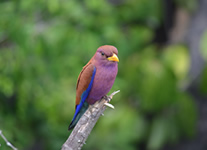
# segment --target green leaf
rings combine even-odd
[[[179,80],[184,80],[182,79],[186,78],[187,74],[189,70],[190,64],[190,60],[188,51],[185,46],[179,45],[174,45],[166,48],[163,54],[163,58],[165,65],[169,67],[174,73]]]
[[[149,140],[147,146],[149,150],[156,150],[160,149],[162,145],[164,145],[165,142],[167,138],[168,132],[167,134],[168,130],[168,125],[165,119],[161,118],[156,118],[153,122],[150,134]]]

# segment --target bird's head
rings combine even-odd
[[[96,52],[94,56],[95,61],[99,63],[100,64],[104,65],[108,65],[117,64],[118,61],[119,63],[119,59],[117,55],[118,55],[118,51],[116,47],[109,45],[106,45],[99,47]]]

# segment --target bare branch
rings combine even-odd
[[[14,150],[19,150],[13,146],[6,138],[3,134],[1,129],[0,131],[0,135],[6,143],[7,145],[8,146],[12,148]]]
[[[108,106],[108,102],[110,102],[113,96],[119,92],[120,91],[115,91],[117,92],[113,92],[110,96],[107,96],[103,98],[99,101],[94,104],[95,105],[90,105],[88,109],[80,119],[70,135],[66,141],[63,145],[61,150],[80,150],[88,137],[94,126],[98,120],[101,115],[102,115],[106,108],[106,106],[113,107],[113,105],[109,104]]]

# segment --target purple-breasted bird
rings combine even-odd
[[[80,73],[77,81],[76,92],[76,100],[75,113],[71,123],[70,124],[68,129],[70,130],[70,129],[74,128],[78,121],[84,113],[87,110],[88,106],[93,104],[107,94],[110,90],[111,89],[116,77],[118,70],[118,64],[119,60],[117,54],[118,56],[118,51],[116,47],[108,45],[104,45],[104,46],[99,47],[94,55],[89,62],[85,65]]]

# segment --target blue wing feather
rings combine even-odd
[[[76,118],[80,112],[84,105],[85,101],[89,94],[91,90],[93,83],[96,71],[96,67],[94,65],[94,69],[92,74],[90,83],[89,84],[87,89],[82,93],[81,98],[80,104],[79,104],[76,106],[76,110],[73,118],[71,124],[70,123],[69,129],[73,128],[74,124],[74,122],[76,119]],[[78,117],[78,119],[77,122],[79,119]]]

